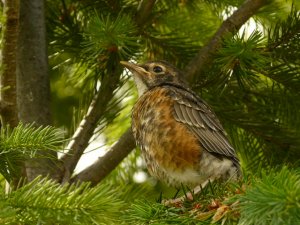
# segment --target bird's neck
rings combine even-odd
[[[146,85],[141,79],[139,76],[134,76],[134,80],[137,88],[139,97],[140,97],[149,89]]]

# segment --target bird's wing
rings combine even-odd
[[[171,93],[170,94],[174,101],[174,116],[177,121],[185,124],[194,135],[196,135],[199,141],[203,148],[209,152],[214,153],[221,155],[226,156],[233,159],[238,163],[235,151],[227,139],[226,134],[220,122],[214,113],[207,104],[201,99],[195,95],[192,91],[175,87],[170,88]]]

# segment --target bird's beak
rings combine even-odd
[[[138,90],[139,96],[143,95],[147,90],[148,89],[147,84],[147,78],[148,78],[150,73],[148,72],[142,67],[136,64],[125,61],[120,61],[120,65],[121,64],[131,71]]]
[[[136,74],[140,75],[140,76],[145,74],[148,73],[145,69],[136,64],[125,61],[120,61],[120,65],[121,64],[131,71],[134,75]]]

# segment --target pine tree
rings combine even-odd
[[[299,172],[300,144],[299,92],[300,46],[300,18],[298,1],[270,0],[225,1],[165,0],[158,1],[152,0],[100,0],[90,1],[52,0],[46,3],[48,49],[52,92],[53,117],[55,126],[64,128],[65,134],[53,127],[41,127],[35,128],[31,125],[19,125],[15,129],[1,128],[0,171],[5,180],[11,181],[23,160],[37,157],[36,150],[67,151],[59,161],[65,169],[57,183],[40,176],[29,183],[21,183],[18,189],[6,194],[2,192],[0,202],[1,206],[0,221],[4,224],[156,224],[296,224],[300,223],[300,176]],[[137,97],[131,77],[123,69],[118,61],[129,60],[140,62],[154,59],[165,59],[180,68],[184,73],[193,90],[210,104],[223,124],[240,158],[244,175],[243,179],[236,183],[209,183],[193,201],[169,207],[161,204],[161,199],[170,197],[176,192],[149,178],[142,184],[134,183],[133,176],[139,171],[146,171],[139,163],[139,151],[130,152],[136,147],[130,129],[130,110]],[[90,141],[97,135],[105,136],[107,145],[112,145],[106,155],[78,174],[74,174],[74,170]],[[250,24],[257,26],[254,30],[250,30]],[[181,194],[188,190],[184,186]],[[164,191],[159,199],[160,190]],[[129,154],[127,158],[119,164]]]

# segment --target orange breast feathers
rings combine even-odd
[[[155,88],[149,91],[142,96],[140,98],[133,108],[132,117],[132,126],[134,135],[144,154],[157,161],[158,164],[163,168],[173,169],[175,171],[182,171],[188,169],[196,169],[199,165],[199,160],[201,157],[202,150],[199,142],[194,134],[190,132],[186,126],[180,122],[176,121],[174,117],[174,102],[167,88],[158,87],[160,88]]]

